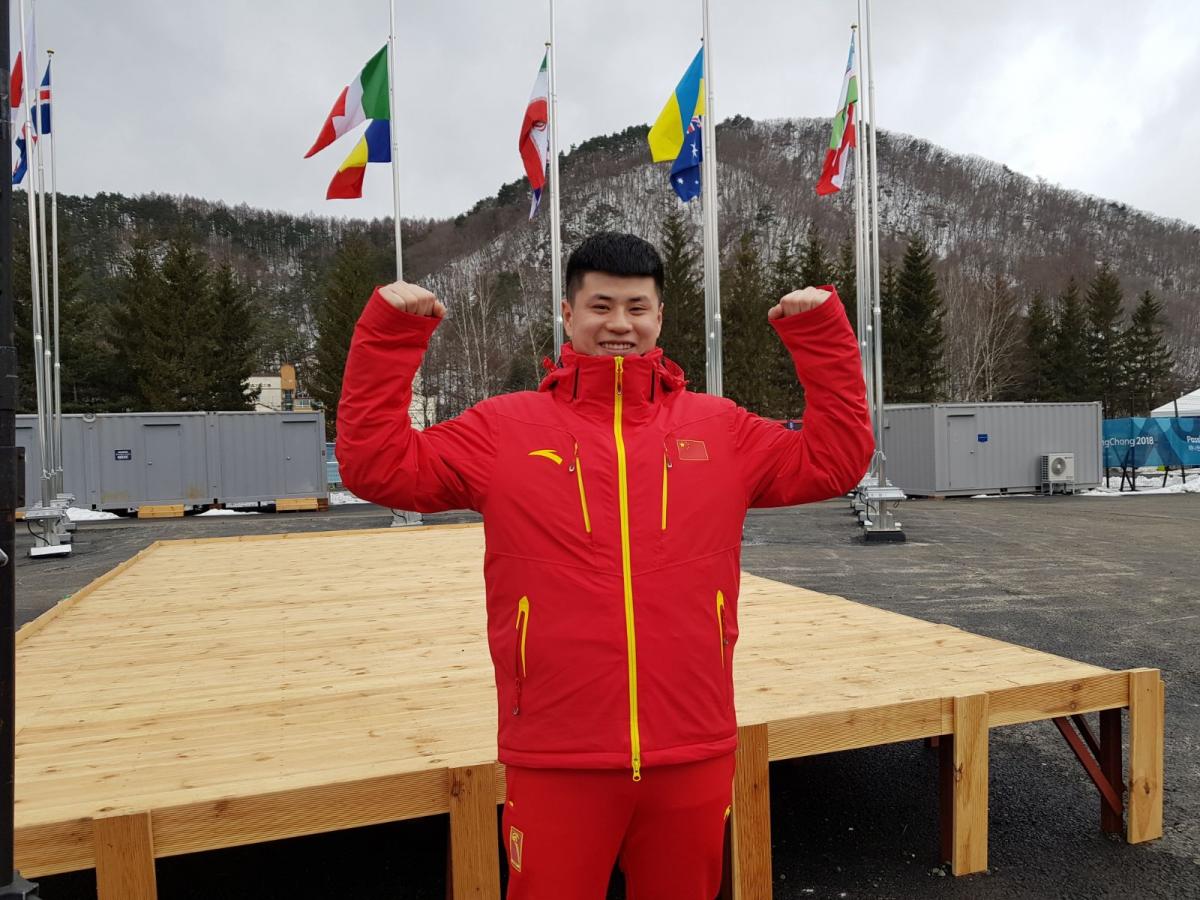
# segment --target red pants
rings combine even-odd
[[[627,900],[713,900],[720,889],[724,830],[731,803],[735,756],[731,755],[695,763],[643,769],[641,782],[634,782],[628,770],[578,770],[507,767],[507,793],[502,825],[509,866],[508,900],[604,900],[615,860],[625,874]]]

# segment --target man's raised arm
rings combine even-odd
[[[795,432],[740,409],[735,425],[735,439],[749,506],[764,507],[791,505],[836,497],[849,492],[860,480],[868,466],[875,447],[857,343],[842,304],[832,286],[792,292],[771,309],[767,316],[791,355],[807,400],[801,431]]]
[[[414,285],[399,282],[376,289],[359,319],[351,343],[339,405],[336,455],[344,485],[358,497],[386,506],[425,512],[464,508],[480,510],[495,459],[493,427],[485,413],[475,406],[456,418],[419,432],[412,427],[409,417],[413,381],[431,337],[445,313],[445,306],[430,292]]]

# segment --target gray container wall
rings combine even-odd
[[[76,505],[107,510],[135,509],[143,505],[231,503],[274,500],[291,497],[327,497],[323,413],[223,412],[219,413],[138,413],[63,416],[64,489],[76,497]],[[40,451],[36,431],[36,416],[17,416],[17,444],[26,448],[26,506],[31,506],[40,499]]]
[[[1100,403],[1072,403],[1050,404],[999,403],[969,404],[899,405],[885,409],[885,441],[889,479],[912,495],[960,495],[989,492],[1030,491],[1040,488],[1040,459],[1043,454],[1066,451],[1075,454],[1075,484],[1078,489],[1099,486],[1102,478],[1102,411]]]

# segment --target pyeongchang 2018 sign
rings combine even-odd
[[[1200,467],[1200,417],[1160,417],[1156,418],[1129,418],[1105,420],[1103,426],[1104,467],[1109,468],[1138,467]]]

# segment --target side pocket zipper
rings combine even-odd
[[[725,628],[725,604],[723,592],[718,589],[716,597],[716,612],[719,634],[719,639],[720,653],[722,668],[724,669],[726,665],[726,656],[725,649],[728,643]]]
[[[519,601],[516,622],[516,627],[519,632],[519,636],[516,645],[516,657],[514,666],[516,685],[514,705],[512,714],[516,716],[520,714],[520,708],[522,688],[527,673],[526,660],[526,642],[529,619],[530,604],[527,596],[523,596]]]

